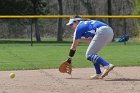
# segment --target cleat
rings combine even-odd
[[[110,65],[106,68],[105,69],[101,76],[101,78],[103,78],[108,75],[108,73],[112,70],[114,69],[112,68],[116,67],[112,64],[108,64]]]
[[[90,76],[90,80],[95,79],[100,79],[100,78],[102,74],[103,73],[99,74],[96,74],[92,76]]]

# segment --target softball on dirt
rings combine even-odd
[[[12,79],[15,78],[15,74],[14,73],[10,73],[9,77]]]

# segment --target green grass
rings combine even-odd
[[[13,70],[30,69],[49,68],[58,68],[59,64],[66,60],[69,50],[71,43],[67,42],[63,43],[59,43],[52,42],[48,43],[37,43],[32,45],[34,46],[30,46],[30,44],[24,44],[26,43],[18,44],[0,44],[0,70]],[[102,57],[104,59],[118,66],[140,66],[140,58],[139,54],[140,48],[140,44],[138,43],[128,42],[126,46],[122,43],[112,43],[106,47],[101,50],[98,55]],[[78,47],[78,48],[72,63],[74,67],[92,67],[92,66],[91,62],[87,61],[85,57],[85,54],[88,44],[80,44]]]

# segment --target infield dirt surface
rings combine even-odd
[[[93,69],[94,68],[74,68],[71,76],[67,74],[63,74],[58,71],[58,69],[47,69],[33,70],[29,70],[9,71],[0,71],[0,93],[140,93],[140,67],[116,67],[109,73],[110,74],[103,79],[95,80],[89,80],[90,75],[92,75],[95,73]],[[16,74],[16,76],[14,79],[10,79],[9,76],[9,75],[11,72]]]

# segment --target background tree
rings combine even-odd
[[[13,1],[9,0],[7,0],[5,1],[3,3],[3,0],[0,4],[0,14],[3,15],[39,15],[46,14],[46,11],[48,14],[47,3],[45,0],[11,0]],[[33,19],[34,28],[35,32],[36,39],[38,42],[41,41],[39,28],[38,19]],[[8,19],[10,23],[10,21],[8,18],[7,21]],[[19,18],[18,20],[20,20]],[[25,20],[27,20],[26,18]]]
[[[32,8],[33,12],[32,14],[34,15],[38,15],[45,14],[46,10],[45,9],[47,8],[45,8],[47,4],[46,3],[44,0],[31,0],[32,4]],[[38,19],[36,18],[34,19],[33,20],[34,25],[35,23],[34,27],[35,25],[35,33],[37,42],[40,42],[41,40],[40,33],[38,25]]]
[[[63,41],[63,31],[62,18],[59,18],[58,21],[58,28],[57,41]],[[58,5],[59,9],[58,12],[59,10],[59,15],[63,15],[63,9],[62,0],[58,0]]]
[[[80,0],[80,1],[87,11],[89,15],[90,15],[96,14],[96,10],[94,9],[97,9],[92,7],[95,6],[93,2],[92,4],[91,1],[87,0]]]

